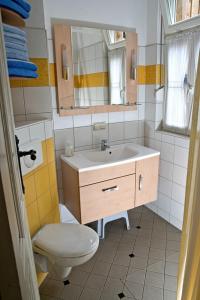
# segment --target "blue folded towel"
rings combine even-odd
[[[23,51],[28,51],[28,49],[26,45],[22,45],[14,43],[9,42],[5,42],[5,47],[9,49],[15,49]]]
[[[29,57],[27,52],[25,52],[18,50],[15,49],[11,50],[6,49],[6,53],[7,59],[14,59],[26,61],[29,61]]]
[[[21,69],[19,68],[35,71],[37,71],[38,68],[34,63],[25,61],[21,61],[12,59],[8,59],[7,62],[8,68],[14,68]]]
[[[26,44],[26,40],[27,41],[25,36],[24,36],[17,34],[8,32],[4,32],[4,37],[7,37],[12,38],[21,42],[22,43]]]
[[[15,68],[9,67],[8,70],[9,76],[12,77],[20,77],[33,78],[37,78],[38,76],[38,74],[31,70],[24,69],[20,68]]]
[[[17,45],[20,45],[24,47],[26,46],[27,48],[26,44],[26,41],[21,41],[23,40],[16,39],[12,37],[4,36],[4,40],[6,44],[8,41],[9,43],[13,43]]]
[[[27,19],[29,16],[29,12],[26,11],[28,10],[26,10],[21,6],[15,2],[11,0],[0,0],[0,7],[2,7],[13,11],[21,16],[22,18]]]
[[[21,36],[26,37],[26,33],[25,31],[20,29],[17,27],[5,24],[3,24],[3,31],[6,32],[20,35]]]
[[[18,4],[28,12],[30,12],[31,8],[31,6],[27,1],[21,0],[12,0]]]

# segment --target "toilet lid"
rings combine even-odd
[[[99,238],[96,232],[92,229],[84,225],[65,223],[60,224],[50,224],[46,225],[37,233],[33,239],[33,245],[50,254],[55,256],[62,257],[80,257],[88,254],[98,247]]]

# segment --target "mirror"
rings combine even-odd
[[[74,87],[74,101],[75,107],[82,107],[119,104],[126,104],[126,33],[121,31],[107,30],[92,28],[72,26],[71,29],[72,51],[73,61]]]

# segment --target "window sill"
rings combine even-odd
[[[159,133],[163,135],[169,135],[175,137],[184,139],[189,140],[190,140],[190,136],[188,135],[183,134],[179,133],[174,133],[176,132],[169,131],[162,129],[158,129],[157,128],[156,133]]]

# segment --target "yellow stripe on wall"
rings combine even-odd
[[[56,72],[55,63],[48,63],[48,59],[44,58],[32,58],[31,61],[35,63],[38,67],[38,71],[39,78],[35,79],[22,79],[24,80],[16,79],[11,79],[10,82],[12,88],[21,87],[31,87],[52,86],[56,86]],[[137,66],[137,84],[141,85],[156,84],[164,84],[164,65],[161,65],[141,65]],[[98,72],[100,73],[95,73],[83,75],[74,75],[74,88],[99,87],[107,87],[109,82],[108,76],[108,72]]]
[[[158,84],[164,84],[164,65],[142,65],[137,67],[137,83],[141,85]]]
[[[11,88],[24,87],[36,87],[49,86],[49,66],[48,59],[46,58],[31,58],[30,60],[38,66],[37,74],[39,75],[37,79],[11,79],[10,82]]]
[[[98,73],[94,73],[82,75],[75,75],[74,78],[74,87],[77,88],[82,88],[99,87],[108,87],[109,82],[108,79],[108,72],[100,72]]]

